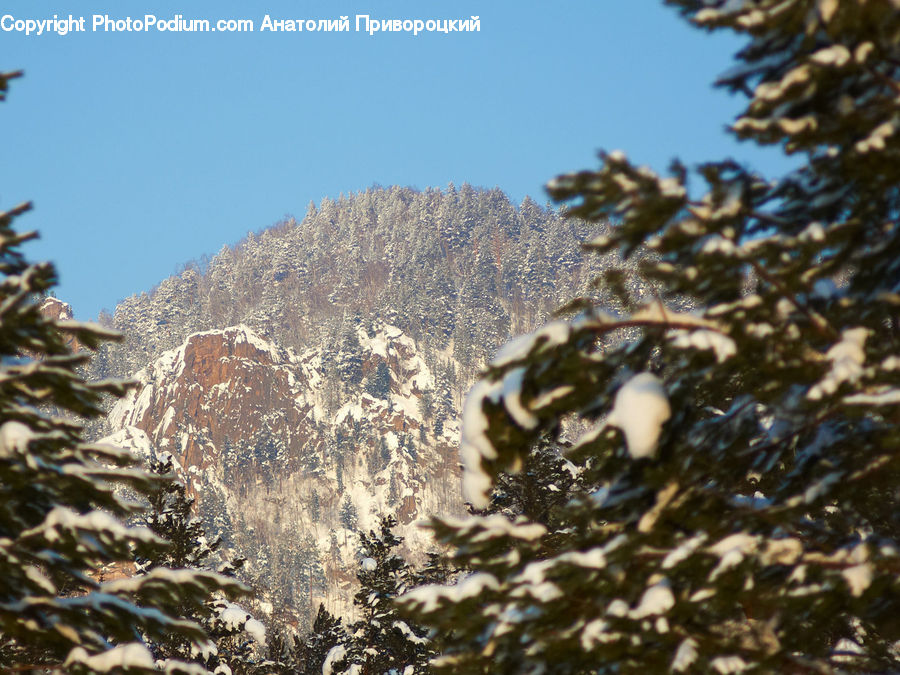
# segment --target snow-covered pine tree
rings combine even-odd
[[[26,203],[0,214],[0,670],[63,669],[69,673],[116,671],[123,673],[146,673],[163,666],[170,672],[196,672],[185,662],[156,664],[145,643],[174,633],[196,643],[207,639],[201,627],[167,610],[176,602],[191,608],[215,590],[240,591],[242,585],[216,574],[161,569],[142,577],[100,581],[101,565],[127,569],[136,554],[145,555],[164,543],[147,528],[126,526],[122,521],[135,512],[134,504],[120,497],[115,488],[123,485],[143,495],[155,485],[154,477],[134,467],[135,458],[116,448],[83,442],[81,420],[101,416],[103,395],[121,396],[125,388],[118,382],[87,383],[78,372],[101,342],[112,337],[97,326],[69,321],[55,321],[41,315],[40,297],[56,284],[56,272],[50,263],[30,264],[23,255],[20,245],[36,237],[35,233],[18,234],[11,223],[31,207]],[[0,75],[0,94],[14,75]],[[85,350],[73,354],[71,337]]]
[[[292,635],[275,635],[270,649],[270,660],[276,664],[275,672],[296,675],[321,675],[328,655],[332,654],[332,663],[339,660],[333,657],[338,656],[337,652],[331,653],[334,648],[347,642],[348,636],[341,619],[333,616],[320,603],[311,631],[302,639]]]
[[[515,473],[500,473],[489,495],[489,506],[482,511],[483,515],[499,513],[511,520],[521,517],[544,526],[550,531],[567,528],[570,524],[566,519],[565,507],[573,497],[578,496],[584,489],[581,476],[581,470],[563,456],[562,451],[565,447],[542,438],[522,460],[522,469]]]
[[[450,672],[532,673],[761,672],[897,672],[900,631],[900,324],[900,16],[895,2],[818,0],[682,0],[670,2],[701,28],[728,28],[747,38],[736,65],[718,83],[749,98],[732,129],[739,137],[791,152],[803,165],[777,180],[768,180],[732,161],[709,162],[695,172],[705,187],[686,188],[689,171],[676,161],[666,176],[632,164],[622,152],[601,153],[601,169],[562,176],[548,186],[553,197],[568,203],[568,214],[614,226],[589,247],[635,257],[643,246],[656,254],[640,263],[645,277],[659,284],[660,299],[612,317],[584,300],[572,321],[557,321],[506,346],[468,397],[463,423],[464,483],[475,505],[488,506],[488,492],[500,473],[518,468],[539,436],[568,418],[588,427],[569,455],[600,488],[566,506],[569,533],[550,542],[543,524],[490,517],[434,524],[440,538],[455,547],[456,562],[474,572],[452,586],[429,585],[409,592],[404,604],[446,638],[441,663]],[[599,348],[605,338],[623,329],[640,330],[634,340]],[[677,297],[692,297],[696,312],[670,310]]]
[[[385,361],[379,361],[374,373],[370,377],[366,385],[366,392],[378,399],[386,400],[390,399],[391,378],[390,369]]]
[[[175,605],[172,611],[202,626],[209,639],[199,647],[177,634],[172,634],[151,644],[151,650],[157,659],[174,659],[197,663],[212,671],[217,670],[237,674],[251,671],[261,660],[258,656],[265,644],[265,630],[262,624],[241,607],[216,592],[209,595],[202,604],[191,606]],[[149,494],[149,509],[145,519],[147,527],[157,536],[169,543],[168,547],[138,560],[139,574],[150,573],[160,567],[212,571],[215,563],[209,558],[220,549],[222,541],[219,537],[208,537],[199,519],[192,515],[194,499],[188,496],[185,484],[175,478],[171,455],[150,461],[150,471],[165,479]],[[236,558],[218,566],[217,572],[233,579],[244,563],[244,559]]]
[[[357,574],[360,586],[353,603],[359,608],[360,618],[348,627],[349,635],[345,643],[334,648],[330,655],[334,663],[340,661],[343,672],[371,675],[393,672],[411,675],[427,672],[427,663],[435,653],[423,629],[404,620],[398,613],[395,603],[396,598],[408,589],[413,572],[409,564],[393,550],[403,542],[392,531],[398,522],[392,517],[387,515],[381,519],[379,532],[360,533],[360,567]]]

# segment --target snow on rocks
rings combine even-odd
[[[615,398],[613,409],[607,420],[607,424],[618,428],[624,433],[629,454],[636,459],[654,456],[663,425],[670,417],[671,411],[668,399],[661,380],[651,373],[643,372],[632,377],[618,391]]]

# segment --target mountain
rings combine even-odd
[[[606,231],[601,227],[566,219],[526,198],[518,208],[499,189],[483,190],[467,186],[419,191],[402,187],[380,188],[310,206],[301,222],[292,218],[248,237],[212,257],[186,264],[180,273],[161,282],[154,290],[125,299],[101,320],[126,335],[125,343],[110,348],[97,363],[98,371],[108,374],[132,374],[195,332],[243,324],[283,346],[301,350],[314,343],[337,349],[348,320],[382,319],[401,329],[426,351],[449,351],[471,378],[498,343],[535,325],[572,297],[592,292],[591,280],[613,259],[581,256],[579,243]]]
[[[376,189],[311,206],[302,222],[291,219],[254,235],[206,260],[190,264],[149,292],[128,298],[100,320],[124,333],[124,342],[105,348],[92,363],[94,377],[133,377],[140,384],[111,410],[105,425],[93,433],[144,454],[170,452],[179,464],[207,528],[222,534],[231,550],[248,557],[248,571],[266,603],[308,622],[320,600],[335,614],[350,616],[357,561],[355,530],[375,528],[380,514],[397,516],[408,557],[422,557],[432,544],[417,522],[431,514],[462,514],[458,468],[458,421],[463,395],[487,358],[507,339],[546,320],[562,299],[595,292],[589,282],[616,258],[582,258],[579,243],[605,230],[567,220],[527,199],[516,208],[500,190],[478,190],[466,185],[445,190]],[[643,291],[632,276],[628,280],[635,295]]]
[[[393,326],[383,325],[371,334],[359,329],[359,369],[367,386],[345,397],[335,412],[325,409],[328,358],[321,347],[297,354],[262,338],[245,325],[192,334],[179,348],[166,352],[135,376],[140,384],[114,406],[109,415],[110,428],[117,430],[104,441],[129,448],[146,456],[156,451],[172,453],[197,499],[201,517],[224,536],[229,547],[249,556],[249,569],[269,603],[277,600],[307,617],[320,601],[336,613],[349,613],[356,566],[356,528],[374,529],[381,513],[398,514],[412,554],[428,547],[426,532],[410,525],[430,513],[461,513],[456,443],[458,428],[452,422],[437,429],[423,399],[424,392],[434,390],[435,378],[409,337]]]

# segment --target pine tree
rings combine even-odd
[[[665,177],[631,163],[622,152],[601,153],[601,169],[562,176],[549,183],[551,196],[568,204],[568,215],[613,227],[590,242],[589,249],[639,260],[645,284],[657,284],[659,297],[613,317],[584,299],[570,305],[574,318],[552,323],[502,349],[467,399],[463,423],[464,482],[471,501],[483,509],[500,474],[518,469],[542,435],[566,426],[584,432],[568,453],[594,491],[570,502],[560,514],[571,526],[551,533],[542,523],[493,515],[433,525],[439,538],[453,547],[454,562],[472,572],[453,585],[428,585],[410,592],[403,603],[444,638],[444,655],[434,664],[451,672],[517,673],[776,672],[894,672],[898,669],[900,537],[900,324],[900,161],[900,16],[892,2],[682,0],[670,2],[703,29],[729,28],[747,38],[734,67],[718,83],[749,100],[731,130],[741,138],[775,146],[803,160],[799,168],[771,181],[730,160],[705,163],[694,174],[676,161]],[[705,183],[704,189],[686,189],[689,175]],[[691,313],[674,309],[686,299],[696,307]]]
[[[560,446],[543,439],[523,459],[522,469],[517,472],[499,474],[489,496],[489,506],[481,513],[488,514],[497,513],[502,514],[512,521],[520,517],[545,526],[550,532],[566,528],[569,524],[565,519],[565,507],[573,497],[582,495],[584,488],[581,478],[582,471],[562,455]]]
[[[348,318],[346,316],[342,324],[337,347],[336,366],[337,373],[345,386],[352,387],[359,384],[363,378],[362,357],[362,348],[359,341],[358,331],[361,320],[358,314]]]
[[[194,607],[213,591],[240,592],[244,586],[215,573],[184,573],[163,568],[145,576],[102,581],[105,570],[128,571],[136,554],[147,555],[165,543],[145,527],[128,527],[123,521],[135,513],[134,503],[120,496],[121,488],[145,495],[156,485],[156,478],[133,466],[135,460],[122,450],[84,442],[81,422],[102,415],[104,395],[121,396],[126,388],[121,383],[85,381],[80,372],[94,350],[112,335],[96,326],[69,321],[56,321],[42,316],[40,300],[57,282],[52,264],[29,264],[20,248],[37,235],[16,233],[11,224],[31,207],[27,203],[0,214],[0,482],[0,670],[63,669],[72,674],[117,668],[124,673],[146,673],[156,667],[146,644],[174,634],[197,645],[207,640],[201,626],[169,611],[172,606]],[[15,74],[0,74],[0,94],[4,93]],[[183,662],[169,662],[170,672],[183,672],[191,666]]]
[[[342,624],[342,619],[332,616],[321,603],[311,630],[302,640],[297,640],[291,657],[283,660],[291,664],[292,668],[284,672],[299,673],[306,675],[321,675],[325,661],[334,648],[345,644],[348,640],[348,635]]]
[[[403,542],[392,531],[398,522],[392,517],[388,516],[381,519],[379,532],[360,533],[360,566],[357,576],[360,586],[353,603],[360,609],[360,619],[349,626],[349,638],[339,647],[345,672],[358,672],[362,675],[396,672],[410,674],[427,672],[427,662],[434,654],[424,629],[401,618],[395,605],[396,598],[408,589],[413,573],[409,564],[393,551]]]
[[[262,624],[239,606],[229,601],[218,593],[211,593],[201,605],[192,607],[180,605],[174,608],[180,616],[190,619],[203,627],[209,638],[199,649],[178,635],[171,635],[150,645],[155,657],[159,659],[177,659],[200,664],[211,670],[225,666],[233,673],[247,672],[255,666],[259,640],[264,644],[264,630]],[[168,542],[169,547],[137,561],[140,573],[149,573],[160,567],[210,571],[223,541],[218,537],[209,538],[200,521],[192,516],[194,498],[188,497],[185,484],[174,477],[171,455],[162,459],[152,458],[149,469],[165,479],[149,496],[149,510],[145,520],[147,526],[155,535]],[[233,579],[244,563],[244,559],[237,558],[219,566],[218,573]]]
[[[339,515],[340,521],[344,528],[350,530],[354,530],[356,527],[358,518],[356,509],[353,503],[348,496],[345,496],[340,508]]]
[[[366,391],[374,397],[378,399],[389,400],[390,396],[391,377],[390,371],[385,361],[379,361],[375,371],[367,383],[366,387]]]

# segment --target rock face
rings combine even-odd
[[[73,312],[70,305],[52,296],[48,296],[42,302],[40,308],[41,314],[46,318],[59,322],[73,321]],[[75,338],[70,336],[66,341],[67,345],[75,352],[80,351],[82,347]]]
[[[64,302],[53,296],[48,296],[43,301],[40,308],[42,315],[53,320],[73,320],[73,315],[72,309],[69,304]]]
[[[452,515],[461,511],[457,454],[458,429],[454,422],[439,422],[429,413],[436,380],[411,339],[394,326],[382,325],[373,330],[356,329],[349,357],[339,362],[317,348],[298,354],[264,339],[244,325],[192,334],[180,347],[164,353],[134,377],[141,383],[116,405],[108,417],[111,435],[105,440],[145,454],[170,452],[180,467],[208,527],[217,530],[236,553],[247,556],[249,571],[268,603],[289,606],[307,618],[321,600],[331,611],[350,616],[357,563],[355,531],[375,528],[382,513],[398,516],[409,553],[416,556],[429,549],[428,534],[414,524],[429,514]],[[335,370],[345,373],[349,382],[335,387]]]

